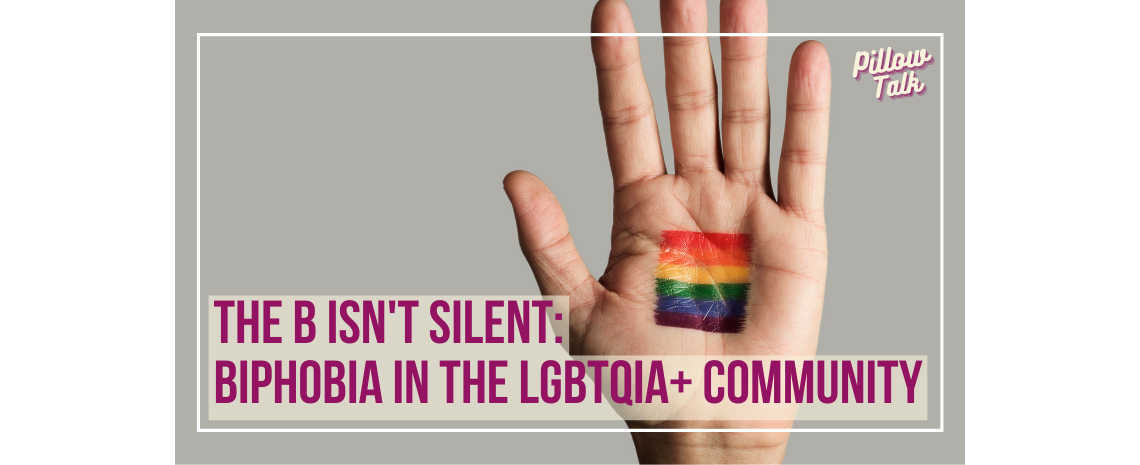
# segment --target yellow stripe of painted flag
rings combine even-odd
[[[741,266],[724,266],[692,267],[667,264],[660,264],[657,269],[656,278],[676,280],[696,284],[743,283],[749,283],[750,268]]]

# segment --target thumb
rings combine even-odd
[[[525,171],[513,171],[504,178],[504,188],[512,204],[516,220],[521,248],[534,274],[543,295],[566,295],[570,297],[571,323],[585,321],[602,287],[590,273],[576,249],[563,211],[555,196],[537,176]]]

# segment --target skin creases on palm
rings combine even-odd
[[[571,336],[577,355],[814,355],[821,315],[826,267],[826,234],[823,227],[783,213],[772,201],[752,186],[728,181],[719,173],[712,173],[705,179],[693,180],[667,174],[627,186],[615,194],[614,226],[609,264],[599,280],[602,288],[585,324],[577,327]],[[658,297],[655,291],[655,272],[658,268],[662,232],[668,230],[746,234],[753,239],[745,327],[738,333],[709,332],[654,324],[654,314]]]
[[[764,193],[753,186],[726,181],[718,172],[696,181],[667,174],[627,186],[615,194],[614,226],[609,264],[601,278],[586,321],[572,325],[572,355],[600,356],[639,355],[746,356],[814,355],[817,342],[827,265],[826,233],[822,225],[783,213]],[[655,291],[655,273],[659,266],[661,238],[664,231],[747,234],[752,239],[747,310],[744,327],[737,333],[710,332],[655,324],[654,318],[658,297]],[[790,428],[791,421],[630,421],[632,427],[707,428]],[[781,441],[785,433],[773,433],[773,442]]]

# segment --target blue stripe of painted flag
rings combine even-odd
[[[683,313],[711,317],[723,317],[734,316],[741,317],[746,314],[746,300],[700,300],[684,297],[658,296],[657,307],[658,311]]]

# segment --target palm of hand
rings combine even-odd
[[[728,180],[720,172],[707,172],[695,177],[664,175],[626,186],[615,194],[613,240],[609,263],[595,290],[600,292],[590,308],[576,310],[586,314],[585,321],[576,321],[575,355],[802,355],[814,353],[822,305],[826,267],[826,233],[820,225],[786,212],[754,185]],[[753,238],[753,265],[747,323],[741,333],[717,333],[655,325],[653,319],[656,299],[654,277],[659,252],[658,239],[664,230],[749,233]]]

